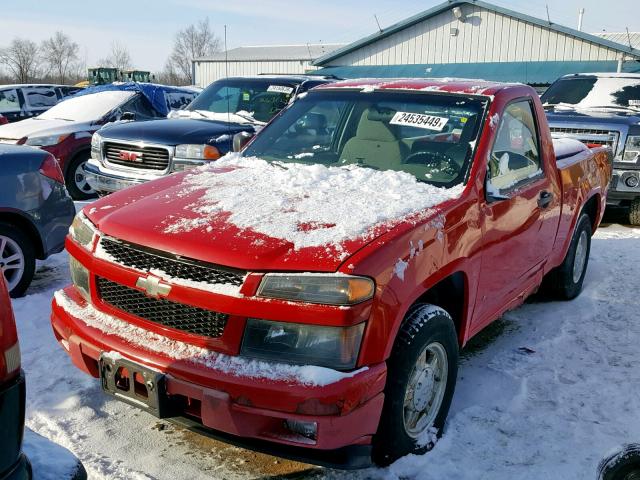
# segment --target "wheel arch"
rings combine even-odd
[[[595,233],[600,221],[602,215],[601,208],[602,202],[601,197],[599,193],[594,193],[585,203],[582,208],[580,215],[578,216],[578,220],[582,213],[586,213],[589,217],[591,221],[592,230],[592,234]]]
[[[91,153],[90,145],[84,145],[79,148],[70,155],[64,165],[63,172],[65,179],[69,170],[70,166],[74,161],[78,157],[83,154]]]
[[[23,214],[12,210],[0,210],[0,222],[4,222],[18,227],[27,235],[32,242],[36,253],[36,258],[40,259],[44,259],[44,247],[41,235],[34,223]]]

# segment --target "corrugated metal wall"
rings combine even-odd
[[[455,18],[451,9],[329,62],[323,66],[377,65],[430,64],[493,62],[564,61],[575,61],[618,60],[619,53],[614,50],[528,23],[518,19],[472,5],[463,5],[462,9],[466,19],[462,22]],[[452,29],[457,29],[457,35],[452,35]]]
[[[215,61],[207,61],[195,62],[195,84],[204,88],[214,81],[227,76],[227,71],[229,76],[241,76],[256,75],[264,73],[304,73],[310,70],[315,70],[317,67],[312,66],[308,60],[301,61],[297,60],[293,61],[229,61],[227,66],[225,62]]]

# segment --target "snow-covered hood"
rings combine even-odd
[[[84,123],[53,119],[40,119],[36,117],[0,126],[0,139],[18,140],[25,137],[29,138],[36,137],[54,135],[62,135],[85,131],[95,130],[97,128],[88,122]]]
[[[175,175],[115,193],[93,204],[84,211],[103,233],[130,242],[221,265],[255,271],[336,271],[344,261],[371,241],[408,221],[419,221],[437,214],[439,204],[459,196],[462,186],[446,190],[419,182],[407,172],[379,171],[354,166],[341,168],[289,163],[275,165],[262,160],[229,155],[213,165],[184,174]]]

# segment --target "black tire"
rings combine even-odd
[[[620,451],[604,459],[600,464],[598,468],[598,480],[636,480],[640,479],[640,445],[627,445]]]
[[[629,209],[629,221],[630,225],[636,226],[640,226],[640,198],[636,198],[632,200]]]
[[[78,178],[76,174],[78,167],[85,164],[90,159],[90,152],[82,152],[74,157],[66,168],[65,181],[66,188],[71,196],[74,200],[84,200],[95,197],[96,195],[95,191],[86,183],[86,177]]]
[[[21,275],[15,276],[15,285],[10,288],[9,292],[11,297],[15,298],[23,295],[29,286],[34,276],[36,263],[35,251],[33,242],[25,232],[12,224],[0,222],[0,248],[2,244],[3,237],[13,240],[23,257],[24,261],[24,267]],[[3,270],[3,277],[2,281],[9,283],[8,276],[10,272],[8,269],[5,273]],[[0,256],[8,256],[3,254],[0,251]],[[15,275],[12,270],[11,274]],[[3,259],[0,259],[1,264]]]
[[[436,343],[443,347],[446,354],[447,371],[443,397],[435,419],[427,429],[435,428],[437,438],[441,435],[449,410],[455,387],[458,364],[458,343],[453,320],[445,310],[431,305],[419,304],[409,311],[399,332],[388,362],[387,381],[385,389],[385,401],[378,430],[373,439],[373,460],[376,464],[384,466],[409,453],[423,453],[433,448],[433,441],[417,438],[409,434],[405,425],[405,395],[418,358],[427,347]]]
[[[545,289],[554,296],[561,299],[570,300],[578,296],[582,289],[584,279],[587,271],[590,252],[592,229],[591,219],[588,215],[583,213],[580,217],[575,228],[569,248],[562,264],[550,272],[545,279]],[[586,242],[586,246],[581,247],[586,249],[582,271],[579,277],[574,277],[574,265],[576,261],[576,254],[581,238]]]

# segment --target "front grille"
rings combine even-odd
[[[100,243],[103,250],[114,258],[117,263],[145,272],[152,270],[161,270],[170,277],[212,284],[228,284],[240,287],[243,283],[246,272],[240,270],[228,269],[223,267],[203,264],[191,259],[171,255],[155,250],[145,249],[117,240],[102,236]]]
[[[131,168],[137,168],[147,170],[162,171],[167,169],[169,165],[169,150],[165,148],[147,146],[141,147],[136,145],[124,143],[119,143],[108,141],[103,142],[103,154],[106,161],[111,164],[125,166]]]
[[[553,138],[572,138],[580,141],[584,143],[607,146],[611,147],[615,155],[620,133],[614,130],[581,128],[555,127],[551,126],[550,128]]]
[[[99,297],[106,303],[122,311],[163,326],[194,334],[215,338],[222,336],[229,315],[162,299],[149,297],[142,292],[97,276],[96,280]]]

